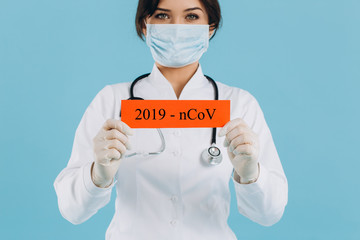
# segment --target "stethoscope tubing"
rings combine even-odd
[[[216,127],[212,129],[211,146],[207,149],[205,149],[202,153],[202,159],[211,165],[217,165],[221,163],[222,159],[221,151],[220,150],[216,145],[216,134],[217,130]],[[131,84],[129,92],[130,92],[130,98],[127,100],[144,100],[143,98],[137,97],[134,96],[134,89],[136,84],[141,80],[149,76],[151,74],[149,73],[140,76],[135,79]],[[158,155],[165,151],[166,146],[165,139],[162,133],[161,129],[158,128],[157,130],[161,139],[162,145],[160,150],[156,152],[145,153],[147,154],[145,155]],[[209,81],[212,85],[214,89],[214,99],[217,100],[219,99],[219,94],[218,87],[215,81],[210,77],[206,75],[204,75]],[[135,152],[127,155],[124,156],[126,157],[130,157],[143,153],[139,153]],[[121,109],[120,111],[120,119],[121,117]]]
[[[134,92],[135,85],[141,80],[149,76],[150,74],[151,73],[146,73],[136,78],[132,83],[130,87],[130,98],[127,100],[144,100],[144,99],[139,97],[135,97]],[[219,94],[218,87],[215,81],[210,77],[206,75],[204,75],[209,81],[212,85],[214,89],[214,98],[215,100],[219,100]],[[211,145],[214,144],[216,144],[216,137],[217,129],[215,128],[212,129]],[[121,110],[120,112],[120,118],[121,116]]]

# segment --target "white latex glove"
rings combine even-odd
[[[259,149],[259,142],[257,134],[253,132],[251,128],[240,118],[238,118],[230,121],[220,130],[218,136],[221,137],[226,135],[224,142],[224,146],[227,147],[229,157],[231,161],[236,173],[240,176],[239,183],[250,183],[256,181],[258,177],[259,173],[258,159]],[[235,181],[238,177],[234,174]]]
[[[91,173],[92,179],[95,185],[103,188],[109,186],[113,181],[113,179],[119,167],[121,161],[120,160],[126,151],[126,149],[130,149],[130,145],[128,139],[128,135],[133,135],[133,131],[128,125],[123,122],[119,120],[112,119],[108,119],[104,124],[98,133],[93,140],[94,148],[95,160],[92,167]]]

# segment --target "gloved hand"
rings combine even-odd
[[[238,176],[240,176],[239,183],[250,183],[256,181],[258,177],[259,173],[258,159],[259,149],[259,142],[257,134],[252,131],[248,126],[241,118],[237,118],[226,123],[224,127],[220,130],[218,136],[221,137],[226,135],[224,142],[224,146],[227,147],[229,157]],[[236,177],[234,173],[234,179]]]
[[[113,181],[113,179],[119,167],[121,157],[123,156],[126,151],[126,149],[130,149],[130,145],[128,139],[128,135],[133,135],[133,131],[128,125],[123,122],[119,120],[112,119],[108,119],[104,124],[98,133],[93,140],[94,148],[95,160],[92,167],[91,173],[92,179],[95,185],[103,188],[109,186]]]

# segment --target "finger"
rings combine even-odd
[[[120,159],[121,157],[121,155],[119,151],[115,149],[111,148],[113,149],[106,149],[102,150],[98,157],[97,158],[96,162],[100,164],[105,166],[109,166],[112,159]]]
[[[103,129],[107,130],[116,129],[121,132],[127,135],[133,135],[133,130],[125,123],[120,120],[113,119],[109,119],[104,123],[103,128]]]
[[[126,152],[126,148],[123,143],[122,144],[119,140],[115,139],[113,140],[109,140],[106,147],[108,149],[115,149],[121,153],[122,154],[124,154]]]
[[[116,129],[111,129],[105,133],[105,139],[109,140],[116,139],[123,143],[126,147],[126,148],[130,150],[131,148],[130,141],[129,143],[129,138],[124,134],[120,132]]]
[[[229,150],[232,151],[239,145],[249,144],[250,145],[254,145],[256,144],[256,140],[249,134],[240,134],[240,135],[236,137],[230,142],[229,146]]]
[[[105,166],[110,166],[111,164],[111,162],[116,161],[120,159],[122,155],[121,154],[118,150],[111,148],[113,149],[107,149],[105,152],[105,159],[106,159],[104,164],[101,164]]]
[[[224,136],[234,128],[239,125],[247,126],[247,125],[244,120],[241,119],[241,118],[238,118],[234,119],[225,124],[225,126],[220,130],[218,135],[219,137],[223,137]]]
[[[225,137],[224,141],[224,145],[223,143],[224,147],[228,147],[230,143],[229,142]]]
[[[229,144],[230,144],[232,140],[241,135],[246,134],[251,134],[251,130],[246,127],[241,125],[242,126],[238,126],[234,128],[226,134],[226,138]]]
[[[247,144],[243,144],[245,145],[238,145],[232,152],[236,155],[245,155],[249,156],[254,155],[256,151],[253,145]]]
[[[117,123],[118,121],[114,119],[109,119],[107,120],[106,120],[103,126],[103,129],[107,131],[107,130],[116,129],[117,129]],[[120,130],[118,131],[122,130],[122,128],[117,130]]]
[[[120,159],[122,154],[116,149],[112,148],[111,149],[107,149],[106,152],[106,158],[110,160],[115,159]]]
[[[131,128],[125,123],[121,121],[121,122],[123,126],[124,132],[126,135],[130,135],[130,136],[134,135],[134,132],[132,128]]]
[[[93,139],[93,143],[100,142],[106,140],[104,136],[105,136],[106,132],[107,131],[103,129],[105,128],[101,128],[97,134]]]

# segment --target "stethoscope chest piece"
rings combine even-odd
[[[209,148],[205,149],[202,153],[202,160],[211,165],[217,165],[221,163],[222,159],[222,155],[220,149],[214,144],[212,144]]]

